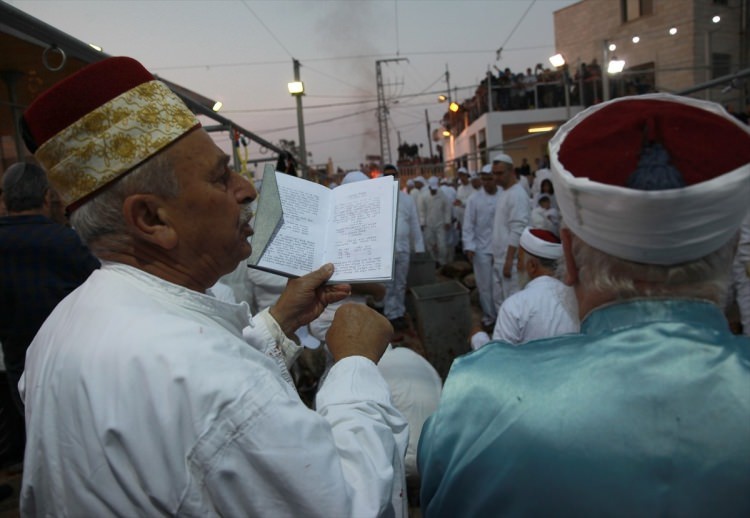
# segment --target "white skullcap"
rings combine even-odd
[[[563,251],[560,239],[553,233],[544,229],[526,227],[523,232],[520,239],[520,246],[529,253],[540,258],[556,260],[561,259]]]
[[[444,178],[440,178],[439,182],[441,186],[442,185],[448,185],[449,183],[448,179]]]
[[[464,167],[459,167],[457,171],[458,174],[469,174],[468,170]]]
[[[351,171],[345,175],[342,181],[342,185],[355,182],[366,180],[370,179],[366,174],[360,171]]]
[[[406,183],[407,186],[409,187],[413,187],[414,185],[414,181],[412,179],[408,179]]]
[[[610,255],[634,262],[665,265],[678,264],[704,257],[728,242],[736,233],[747,210],[750,197],[750,130],[717,104],[668,94],[650,94],[617,99],[591,107],[564,124],[550,142],[552,177],[558,206],[566,225],[586,243]]]
[[[469,177],[471,178],[475,178],[478,177],[478,173],[475,171],[470,171],[469,173]]]
[[[492,174],[492,164],[487,164],[483,166],[480,171],[480,174]]]
[[[423,184],[427,183],[423,176],[420,175],[420,176],[415,177],[414,180],[415,183],[420,182]]]
[[[433,176],[428,179],[428,184],[430,189],[435,190],[437,189],[439,185],[439,181],[437,177]]]
[[[508,155],[504,153],[497,153],[492,156],[492,162],[503,162],[508,164],[513,165],[513,159]]]

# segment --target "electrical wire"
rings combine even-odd
[[[279,45],[289,56],[290,58],[294,58],[292,54],[281,41],[270,29],[248,4],[246,0],[242,0],[242,4],[256,19],[264,28]]]

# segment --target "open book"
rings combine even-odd
[[[264,175],[258,204],[254,235],[251,240],[252,252],[247,266],[291,277],[302,276],[329,262],[334,263],[335,269],[330,282],[383,282],[392,280],[393,276],[395,233],[398,192],[398,184],[390,176],[345,184],[333,189],[289,175],[266,170]]]

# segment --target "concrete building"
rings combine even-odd
[[[556,50],[566,57],[572,69],[577,71],[581,65],[596,62],[605,70],[608,61],[614,58],[625,61],[625,68],[621,74],[609,77],[609,97],[640,93],[648,91],[678,92],[748,68],[748,43],[747,32],[750,27],[748,0],[584,0],[554,12]],[[730,105],[737,110],[744,110],[747,104],[747,86],[725,90],[726,85],[720,85],[692,95]],[[607,87],[600,92],[603,99],[607,99]]]
[[[568,95],[563,106],[557,94],[553,103],[535,103],[534,109],[501,109],[490,98],[482,103],[482,84],[473,98],[461,103],[461,110],[454,114],[447,113],[443,123],[446,130],[443,142],[445,161],[449,170],[462,165],[477,171],[494,151],[502,150],[513,157],[518,166],[525,157],[534,168],[534,159],[545,156],[549,139],[560,125],[585,107],[615,97],[659,91],[681,93],[699,86],[689,95],[718,102],[737,112],[747,112],[750,95],[747,81],[750,51],[747,34],[750,27],[749,0],[582,0],[554,13],[556,51],[566,59],[565,71],[569,76]],[[625,62],[622,73],[607,74],[607,64],[614,59]],[[700,86],[719,78],[726,80],[707,88]],[[734,82],[729,83],[728,76],[739,75]],[[490,91],[497,91],[497,85],[493,85]],[[547,127],[546,132],[533,132]]]

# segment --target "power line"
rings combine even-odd
[[[247,109],[224,110],[223,113],[251,113],[274,112],[289,111],[296,110],[296,107],[292,106],[293,107],[279,107],[269,108]],[[347,102],[305,106],[305,111],[313,109],[326,108],[331,108],[364,104],[376,102],[376,99],[371,99],[369,100],[355,101]]]
[[[530,10],[536,2],[536,0],[532,0],[532,1],[517,22],[506,39],[501,45],[497,53],[498,58],[500,57],[500,53],[523,21]]]
[[[363,110],[339,116],[312,122],[305,122],[305,127],[310,126],[328,123],[366,113],[373,112],[377,110],[377,108],[372,108]],[[265,134],[277,132],[286,131],[292,129],[297,129],[297,125],[296,125],[279,128],[269,129],[271,130],[258,131],[255,133],[261,134]]]
[[[225,63],[214,63],[174,66],[152,67],[151,70],[158,71],[175,70],[223,68],[253,66],[259,66],[288,64],[288,60],[273,60],[269,61],[256,61]],[[401,53],[404,55],[415,56],[444,55],[479,54],[495,53],[495,49],[484,49],[456,50],[451,50],[418,51]],[[393,54],[361,54],[363,55],[336,56],[321,58],[299,58],[301,62],[305,62],[307,68],[309,68],[309,63],[346,60],[374,59],[392,55]],[[540,45],[502,49],[506,52],[511,52],[544,49],[554,45]]]
[[[257,14],[253,10],[248,4],[246,0],[242,0],[242,3],[244,6],[257,20],[266,30],[271,36],[279,45],[289,56],[291,58],[293,58],[292,54],[276,36]]]

